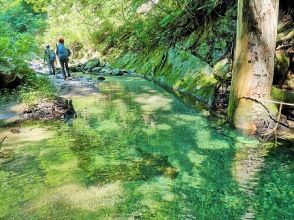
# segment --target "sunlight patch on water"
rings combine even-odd
[[[117,123],[113,121],[108,120],[104,120],[104,121],[99,122],[99,127],[96,128],[96,131],[106,131],[104,130],[111,131],[119,131],[120,129],[120,125]]]
[[[109,184],[102,186],[91,186],[87,188],[83,186],[77,184],[73,184],[65,185],[55,189],[53,192],[47,194],[36,203],[32,205],[31,210],[32,211],[36,209],[40,209],[41,207],[48,206],[53,203],[61,203],[68,207],[80,209],[95,212],[100,209],[105,208],[110,208],[114,206],[121,201],[122,192],[123,192],[121,183],[117,182]]]
[[[171,109],[171,105],[172,100],[163,96],[164,95],[156,95],[144,94],[140,94],[142,95],[138,96],[134,99],[137,103],[141,105],[142,110],[148,112],[154,112],[159,110],[166,111],[167,111]]]
[[[189,155],[187,155],[190,161],[196,166],[200,166],[203,161],[205,160],[206,156],[202,155],[196,153],[196,151],[192,150],[187,154]]]
[[[35,127],[11,127],[11,128],[0,131],[0,137],[4,137],[6,136],[7,138],[4,143],[3,147],[14,147],[18,146],[19,147],[23,146],[28,143],[33,142],[38,142],[44,140],[46,140],[52,138],[56,133],[53,131],[48,127],[41,128]]]
[[[141,201],[140,204],[144,206],[144,205],[148,207],[155,212],[160,209],[164,206],[165,202],[171,202],[175,200],[177,196],[172,191],[172,181],[169,179],[163,177],[159,177],[148,183],[146,183],[137,188],[136,193],[143,196]]]

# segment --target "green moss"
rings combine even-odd
[[[198,47],[197,52],[197,54],[204,59],[207,57],[210,52],[211,47],[205,42],[204,42]]]
[[[35,104],[42,100],[52,100],[55,96],[57,94],[56,90],[52,84],[49,79],[44,76],[38,76],[34,73],[31,73],[27,75],[26,80],[26,84],[21,87],[18,93],[18,100],[22,102],[29,105]]]
[[[294,95],[293,91],[283,90],[280,89],[276,87],[272,87],[272,98],[277,101],[281,101],[285,102],[294,103]]]
[[[115,66],[122,68],[132,69],[143,75],[149,77],[174,89],[194,95],[198,100],[211,106],[214,95],[214,88],[217,81],[213,75],[213,69],[204,61],[188,52],[174,48],[166,51],[160,47],[149,54],[126,54],[119,59],[115,64]]]
[[[198,36],[199,38],[199,34],[200,32],[198,31],[194,31],[187,39],[183,44],[184,44],[184,49],[189,49],[193,47],[197,42]]]

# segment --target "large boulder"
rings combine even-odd
[[[112,75],[113,71],[112,73],[113,70],[109,67],[104,67],[100,72],[102,73],[100,74],[107,75]]]
[[[9,63],[8,61],[4,60],[0,60],[0,89],[6,88],[12,83],[16,80],[17,76],[17,74],[15,70],[15,66]]]
[[[15,73],[17,72],[12,72],[8,73],[0,72],[0,89],[3,89],[11,86],[8,86],[13,83],[16,79],[17,74]]]
[[[84,65],[84,69],[87,71],[90,71],[94,68],[99,66],[100,64],[100,60],[96,58],[91,60],[90,60]]]

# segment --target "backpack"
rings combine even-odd
[[[49,54],[49,59],[52,63],[53,62],[56,60],[56,55],[54,51],[52,50],[50,50],[48,54]]]
[[[68,49],[63,45],[65,44],[60,44],[58,45],[57,46],[57,51],[59,59],[63,61],[67,60],[69,56],[69,53]]]

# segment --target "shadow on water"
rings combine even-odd
[[[52,139],[30,145],[15,154],[19,156],[26,153],[35,157],[36,174],[41,176],[42,181],[35,181],[36,193],[32,195],[19,193],[25,205],[18,205],[13,198],[17,198],[12,187],[8,189],[0,186],[0,199],[8,198],[12,205],[8,206],[0,202],[0,217],[11,217],[4,208],[14,207],[15,215],[36,218],[54,216],[58,219],[66,218],[95,219],[112,218],[167,219],[247,219],[260,217],[269,219],[278,217],[286,219],[293,214],[292,197],[293,167],[289,153],[276,152],[270,148],[260,148],[255,140],[246,138],[231,130],[213,117],[205,118],[197,111],[182,104],[179,100],[156,85],[142,79],[128,78],[110,78],[108,83],[100,84],[102,93],[99,97],[85,97],[68,102],[70,113],[64,117],[69,118],[70,126],[59,124],[54,125],[54,129],[58,130],[58,134]],[[29,163],[24,162],[22,171],[12,167],[0,168],[0,177],[6,176],[13,171],[19,180],[10,180],[12,186],[19,187],[18,181],[22,180],[23,173],[30,169]],[[24,191],[30,188],[27,182],[23,182]],[[7,182],[8,177],[4,177],[4,182]],[[37,192],[42,195],[36,196]]]

